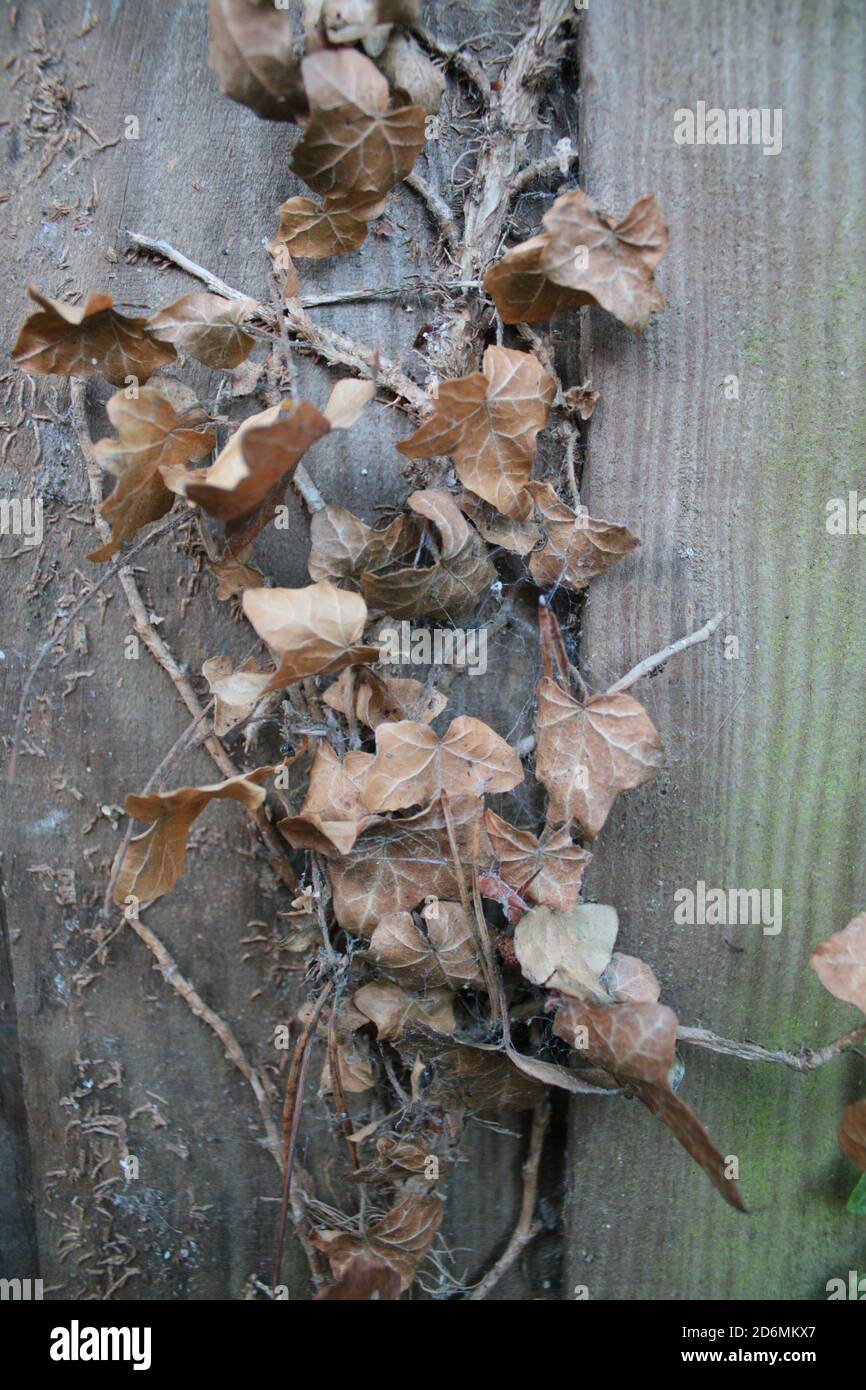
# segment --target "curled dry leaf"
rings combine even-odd
[[[422,108],[427,115],[434,115],[438,112],[446,86],[444,74],[430,59],[412,35],[396,32],[390,38],[382,54],[380,65],[394,90],[405,95],[409,102]]]
[[[482,371],[442,383],[432,411],[413,435],[396,446],[401,453],[414,459],[450,455],[463,485],[508,516],[526,520],[531,510],[531,501],[526,489],[536,451],[537,433],[545,426],[556,387],[554,379],[534,354],[493,346],[485,350]]]
[[[485,815],[485,824],[502,880],[532,902],[558,909],[566,909],[576,906],[583,873],[591,858],[590,853],[573,843],[567,826],[554,827],[547,825],[539,839],[530,831],[517,829],[488,809]]]
[[[427,568],[404,568],[389,574],[374,574],[368,571],[361,575],[361,589],[369,605],[397,619],[408,620],[429,614],[444,614],[458,621],[474,608],[480,595],[495,580],[496,572],[488,558],[484,542],[467,522],[454,501],[447,492],[435,488],[413,492],[406,501],[410,509],[433,523],[438,534],[439,560]]]
[[[183,787],[171,792],[140,795],[128,794],[123,802],[126,813],[135,819],[153,822],[148,830],[130,841],[120,868],[114,890],[114,902],[122,906],[129,895],[134,895],[144,902],[152,902],[170,891],[179,879],[183,869],[188,832],[193,823],[211,801],[229,799],[240,803],[252,812],[264,803],[266,793],[263,784],[273,772],[273,767],[267,766],[220,783],[197,788]]]
[[[376,662],[379,658],[379,647],[364,646],[361,641],[367,618],[366,604],[359,595],[340,590],[326,580],[300,589],[247,589],[242,596],[244,612],[259,636],[279,658],[279,665],[263,693],[292,684],[309,676],[342,670],[345,666]]]
[[[105,438],[95,443],[94,454],[119,480],[111,495],[100,507],[100,514],[112,527],[112,542],[89,554],[88,559],[99,562],[107,560],[143,527],[165,515],[173,506],[174,496],[164,483],[160,470],[162,465],[178,467],[205,457],[215,446],[215,434],[206,424],[204,412],[189,411],[179,418],[171,402],[156,388],[142,387],[135,398],[129,399],[124,391],[115,392],[106,405],[108,416],[117,433],[117,439]]]
[[[366,238],[370,222],[384,211],[384,200],[366,195],[328,198],[321,204],[309,198],[298,195],[289,199],[279,208],[280,224],[273,245],[283,245],[293,258],[319,259],[349,253],[361,245]]]
[[[515,928],[514,947],[523,975],[534,984],[562,992],[583,1000],[607,1003],[609,996],[600,981],[601,974],[609,965],[618,930],[618,915],[612,907],[599,904],[580,904],[567,910],[556,911],[542,905],[525,914]]]
[[[216,598],[222,602],[242,593],[245,589],[262,587],[265,581],[264,576],[258,568],[248,563],[250,551],[250,547],[244,547],[235,554],[228,550],[220,559],[211,561],[210,566],[218,581]]]
[[[209,0],[210,53],[209,64],[216,74],[222,92],[231,99],[250,108],[259,116],[269,120],[292,121],[308,109],[291,21],[284,7],[276,7],[272,0]]]
[[[223,521],[234,552],[248,545],[274,516],[288,482],[302,456],[315,442],[330,430],[330,423],[309,401],[282,401],[280,404],[246,419],[209,469],[198,472],[178,469],[163,469],[163,477],[170,488],[202,508],[206,513]]]
[[[628,694],[591,696],[584,705],[572,698],[552,679],[545,676],[538,682],[536,725],[536,775],[548,791],[548,820],[553,823],[575,820],[583,833],[592,840],[601,830],[618,793],[647,781],[662,763],[663,753],[658,733],[642,706]]]
[[[364,986],[354,994],[352,1001],[355,1007],[375,1024],[379,1039],[392,1040],[418,1028],[451,1036],[456,1028],[453,1006],[453,993],[447,989],[437,988],[410,994],[394,983],[387,981],[374,981]]]
[[[713,1146],[705,1130],[687,1104],[671,1090],[669,1080],[676,1058],[677,1019],[674,1011],[655,1002],[615,1003],[602,1008],[570,998],[561,1003],[554,1020],[554,1032],[575,1047],[588,1062],[602,1068],[620,1084],[631,1087],[646,1106],[666,1124],[686,1151],[702,1168],[727,1202],[738,1210],[745,1210],[738,1183],[726,1175],[726,1161]]]
[[[382,1216],[369,1219],[363,1234],[353,1234],[339,1229],[311,1231],[310,1241],[326,1254],[333,1275],[341,1281],[353,1267],[357,1273],[356,1261],[360,1258],[376,1268],[392,1272],[399,1282],[400,1291],[410,1286],[418,1266],[432,1244],[441,1224],[444,1207],[436,1197],[427,1197],[411,1193]]]
[[[437,901],[426,906],[422,914],[426,927],[425,936],[409,912],[395,912],[384,915],[372,934],[369,952],[385,973],[392,976],[398,984],[411,990],[427,990],[449,986],[456,989],[468,984],[481,985],[483,978],[472,929],[460,904]]]
[[[332,390],[324,412],[325,417],[329,422],[332,429],[349,429],[359,420],[367,403],[376,395],[376,385],[373,381],[357,378],[344,378],[336,383]]]
[[[323,698],[327,705],[348,717],[354,705],[355,718],[373,730],[381,723],[398,721],[412,718],[426,724],[431,723],[447,706],[447,698],[434,689],[428,690],[424,684],[412,678],[380,676],[366,668],[355,670],[348,667],[326,691]]]
[[[308,562],[308,572],[313,580],[336,578],[346,579],[354,578],[363,572],[380,569],[411,552],[417,545],[418,531],[411,518],[400,516],[383,529],[373,529],[342,507],[328,505],[313,514],[310,524],[311,550]]]
[[[214,717],[214,734],[221,737],[250,715],[261,697],[262,690],[270,679],[270,673],[261,670],[253,657],[235,669],[229,657],[213,657],[203,662],[202,671],[215,702]]]
[[[403,106],[388,110],[389,94],[387,81],[369,59],[355,50],[320,50],[302,59],[303,78],[312,115],[293,154],[292,169],[315,193],[353,198],[363,195],[381,197],[410,172],[424,143],[426,114],[420,106]]]
[[[336,1053],[340,1084],[344,1094],[363,1094],[375,1085],[376,1079],[370,1056],[369,1040],[364,1036],[351,1036],[347,1041],[336,1044]],[[326,1055],[321,1072],[320,1087],[323,1094],[331,1094],[333,1089],[330,1061],[330,1056]]]
[[[159,342],[150,334],[147,319],[124,316],[115,310],[110,295],[91,293],[81,307],[44,297],[32,284],[28,289],[28,296],[41,307],[24,321],[11,352],[12,357],[26,372],[84,377],[100,373],[115,386],[124,386],[132,376],[139,383],[146,382],[156,369],[176,358],[175,349],[169,344]]]
[[[315,1294],[314,1301],[395,1301],[400,1295],[400,1278],[395,1270],[361,1256],[357,1256],[347,1263],[340,1278]]]
[[[528,487],[538,510],[545,519],[546,544],[530,556],[529,568],[533,578],[540,587],[561,585],[579,592],[592,580],[641,544],[640,540],[626,527],[610,522],[596,520],[583,513],[577,514],[559,498],[549,483],[530,483]]]
[[[651,316],[665,307],[663,298],[653,279],[654,270],[668,250],[669,235],[653,195],[639,199],[621,222],[600,211],[582,190],[575,189],[559,197],[543,219],[544,233],[510,250],[486,275],[484,283],[505,323],[538,321],[568,309],[596,303],[636,331],[645,329]]]
[[[348,751],[342,759],[328,742],[323,741],[317,747],[311,768],[306,798],[299,814],[280,821],[278,828],[293,847],[327,851],[335,849],[342,854],[350,853],[362,831],[376,821],[362,802],[360,792],[365,774],[374,760],[371,754],[360,751]]]
[[[840,1146],[845,1154],[861,1171],[866,1172],[866,1100],[860,1100],[847,1106],[843,1112],[838,1134]]]
[[[852,919],[844,929],[832,935],[815,949],[810,959],[810,964],[826,989],[837,998],[854,1005],[866,1015],[866,913],[860,913]]]
[[[522,556],[528,555],[543,537],[543,530],[535,521],[520,521],[504,516],[488,503],[470,493],[463,493],[455,499],[460,509],[472,522],[483,538],[492,545]]]
[[[376,731],[376,757],[364,780],[362,794],[365,805],[372,811],[390,811],[428,803],[444,792],[454,798],[479,797],[486,793],[510,790],[524,779],[519,756],[501,737],[481,721],[466,715],[453,721],[441,739],[428,725],[412,720],[380,725]]]
[[[611,999],[617,1002],[657,1002],[661,992],[661,987],[652,969],[639,958],[614,951],[609,964],[602,974],[601,983]]]
[[[190,293],[151,316],[147,323],[150,333],[160,341],[172,344],[208,367],[219,369],[234,369],[247,358],[255,345],[255,339],[243,331],[242,325],[257,307],[253,299],[227,299],[210,293]]]

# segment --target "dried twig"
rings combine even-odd
[[[695,632],[670,644],[662,650],[644,659],[610,687],[606,693],[611,694],[621,693],[629,689],[642,678],[661,669],[672,656],[706,640],[715,632],[727,615],[721,611]]]
[[[443,240],[451,251],[456,251],[458,243],[458,234],[451,207],[431,186],[420,174],[413,170],[406,177],[404,181],[412,190],[416,192],[425,204],[435,223]]]
[[[769,1049],[747,1042],[741,1042],[718,1036],[705,1029],[679,1027],[677,1036],[679,1040],[721,1054],[736,1057],[742,1060],[779,1064],[800,1072],[809,1072],[821,1067],[845,1051],[856,1047],[860,1043],[866,1041],[866,1025],[861,1025],[838,1038],[833,1042],[817,1050],[805,1049],[799,1053]]]
[[[511,1268],[529,1243],[533,1240],[542,1228],[542,1223],[534,1219],[538,1187],[540,1162],[545,1138],[550,1120],[550,1103],[546,1094],[533,1109],[528,1154],[522,1166],[522,1199],[518,1220],[505,1251],[479,1283],[462,1301],[479,1301],[484,1299]]]

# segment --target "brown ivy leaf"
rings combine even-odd
[[[338,1281],[343,1279],[359,1258],[378,1268],[391,1271],[397,1277],[401,1291],[409,1288],[417,1268],[429,1249],[441,1225],[444,1209],[443,1203],[435,1197],[427,1197],[412,1193],[405,1197],[384,1215],[368,1220],[364,1233],[355,1235],[339,1229],[315,1230],[310,1233],[311,1242],[326,1254],[333,1274]]]
[[[614,952],[608,966],[602,974],[601,982],[611,999],[617,1002],[657,1002],[661,992],[661,987],[651,968],[639,958],[618,952]]]
[[[866,913],[860,913],[851,920],[844,929],[832,935],[815,949],[810,959],[810,965],[826,989],[837,998],[854,1005],[866,1015]]]
[[[144,526],[162,517],[171,509],[175,498],[165,485],[160,470],[161,465],[180,466],[206,456],[216,444],[212,428],[205,428],[204,412],[189,412],[179,418],[171,402],[157,389],[143,386],[135,399],[128,399],[124,391],[119,391],[107,401],[106,410],[118,437],[99,440],[94,447],[95,455],[119,480],[111,495],[100,507],[100,514],[112,527],[112,542],[87,555],[89,560],[100,562],[109,559]]]
[[[539,839],[532,832],[512,826],[489,809],[485,815],[485,824],[502,880],[511,887],[522,891],[524,896],[532,902],[561,910],[573,907],[577,904],[581,879],[592,855],[573,842],[567,826],[554,827],[547,825]]]
[[[539,321],[566,310],[589,304],[600,305],[636,331],[645,329],[652,314],[661,311],[665,302],[653,279],[654,269],[667,252],[670,238],[653,195],[639,200],[620,223],[598,209],[579,188],[559,197],[543,219],[544,233],[510,250],[485,276],[485,287],[494,299],[504,323]]]
[[[131,376],[139,383],[146,382],[157,368],[173,360],[176,355],[173,346],[156,341],[149,332],[147,319],[123,316],[114,309],[112,297],[101,293],[89,294],[83,306],[78,307],[45,297],[31,284],[27,294],[41,309],[24,320],[11,354],[24,371],[39,374],[55,374],[84,377],[100,373],[115,386],[125,386]]]
[[[418,531],[411,518],[399,516],[384,529],[371,528],[347,510],[338,506],[328,505],[313,514],[310,524],[311,550],[308,562],[308,572],[313,580],[333,578],[353,578],[365,571],[377,570],[412,552],[417,547]]]
[[[205,365],[215,369],[234,369],[247,358],[255,345],[255,339],[240,327],[257,306],[253,299],[229,300],[215,294],[192,293],[183,296],[148,319],[148,331],[160,341],[171,344]]]
[[[581,1056],[613,1077],[619,1084],[633,1089],[642,1102],[668,1126],[684,1149],[703,1169],[727,1202],[738,1210],[746,1211],[737,1181],[725,1176],[725,1161],[712,1144],[706,1132],[688,1105],[671,1091],[669,1079],[675,1060],[677,1018],[672,1009],[654,1002],[620,1003],[599,1007],[573,999],[562,1001],[554,1020],[554,1032],[579,1050]]]
[[[448,901],[456,899],[460,892],[441,806],[435,805],[409,818],[386,821],[367,830],[358,840],[351,855],[343,859],[331,854],[329,868],[333,893],[333,909],[339,925],[352,934],[370,935],[384,914],[417,907],[428,896]],[[480,827],[482,803],[470,799],[451,803],[450,810],[456,834],[461,865],[472,866],[475,835]]]
[[[241,549],[236,555],[228,550],[221,559],[212,561],[210,566],[218,581],[216,598],[222,602],[236,595],[242,594],[245,589],[261,587],[264,583],[264,576],[259,569],[248,563],[250,547]]]
[[[262,671],[252,657],[235,669],[229,657],[212,657],[203,662],[202,671],[215,702],[214,715],[214,733],[220,738],[252,712],[271,678],[271,673]]]
[[[612,907],[593,903],[583,903],[564,911],[555,911],[543,905],[525,914],[515,928],[514,947],[524,977],[534,984],[562,992],[583,1000],[607,1002],[608,994],[600,982],[600,976],[609,964],[618,930],[618,915]]]
[[[374,1087],[376,1079],[370,1056],[369,1041],[365,1036],[352,1036],[346,1041],[337,1044],[336,1053],[340,1084],[345,1094],[362,1094]],[[333,1089],[330,1061],[330,1057],[326,1055],[323,1064],[320,1081],[320,1090],[327,1095],[331,1094]]]
[[[362,592],[370,605],[397,619],[407,620],[434,613],[452,617],[458,621],[473,610],[481,593],[494,582],[497,572],[487,557],[487,549],[480,537],[468,524],[452,498],[445,490],[429,489],[411,493],[406,503],[415,513],[432,521],[438,533],[440,559],[427,568],[406,568],[384,575],[364,572],[361,577]]]
[[[299,589],[246,589],[242,601],[244,612],[259,636],[279,658],[278,668],[271,679],[267,690],[276,690],[312,675],[336,672],[350,665],[376,662],[379,658],[379,647],[363,646],[361,641],[367,618],[366,604],[359,595],[338,589],[327,580]]]
[[[208,64],[215,72],[222,92],[231,99],[248,107],[265,119],[291,122],[308,108],[298,59],[295,54],[292,23],[285,9],[276,7],[272,0],[209,0],[210,51]]]
[[[355,718],[374,730],[379,724],[413,718],[428,725],[448,706],[446,697],[434,689],[428,690],[424,684],[412,678],[380,676],[366,668],[355,670],[349,668],[341,674],[325,693],[323,697],[325,703],[348,718],[354,701]]]
[[[426,906],[422,914],[428,933],[424,935],[411,914],[405,911],[386,914],[381,918],[371,937],[370,954],[386,974],[390,975],[404,988],[423,991],[450,986],[457,989],[466,984],[480,985],[483,978],[472,929],[460,904],[437,901]]]
[[[357,51],[320,50],[302,59],[303,76],[312,115],[293,154],[292,169],[315,193],[353,198],[366,194],[380,198],[410,172],[424,144],[426,115],[422,107],[404,106],[388,110],[389,93],[387,81],[369,59]]]
[[[332,429],[349,429],[360,419],[365,407],[376,395],[376,385],[374,381],[358,378],[344,378],[337,382],[332,390],[324,411],[325,418],[329,421]]]
[[[374,760],[371,754],[360,751],[348,751],[342,760],[330,744],[324,741],[317,746],[311,769],[306,798],[299,814],[280,821],[278,828],[291,845],[296,848],[322,849],[322,836],[328,842],[327,849],[335,849],[342,854],[349,854],[362,831],[376,821],[362,802],[360,792],[365,774]]]
[[[447,1035],[453,1034],[456,1024],[453,1008],[453,994],[449,989],[436,988],[410,994],[394,983],[387,981],[373,981],[355,992],[352,1001],[355,1007],[375,1024],[379,1039],[390,1040],[400,1037],[406,1032],[419,1028]]]
[[[329,197],[321,204],[312,199],[300,196],[291,197],[279,208],[280,224],[274,243],[283,244],[292,257],[318,259],[349,253],[362,244],[366,238],[370,222],[384,210],[384,200],[363,195],[359,197]]]
[[[861,1171],[866,1172],[866,1100],[861,1100],[848,1105],[844,1110],[838,1133],[840,1146],[845,1154]]]
[[[510,790],[524,779],[519,756],[501,737],[481,721],[466,715],[454,720],[441,738],[428,725],[412,720],[380,725],[376,731],[376,757],[365,778],[362,793],[364,804],[372,811],[391,811],[428,803],[445,791],[451,798],[476,797],[486,793]]]
[[[455,499],[460,509],[472,522],[483,538],[492,545],[522,556],[527,555],[544,536],[541,528],[535,521],[520,521],[504,516],[488,503],[470,493],[463,493]]]
[[[446,81],[443,71],[430,60],[414,37],[403,33],[395,33],[390,38],[380,60],[382,69],[395,91],[404,94],[409,102],[422,108],[427,115],[435,115],[439,110],[446,86]]]
[[[237,801],[253,812],[265,801],[266,793],[263,784],[274,771],[268,766],[229,779],[221,783],[200,787],[183,787],[171,792],[139,795],[127,794],[123,806],[129,816],[152,823],[148,831],[130,840],[114,888],[114,902],[122,906],[130,894],[145,902],[152,902],[170,891],[179,879],[184,865],[187,837],[190,827],[211,801],[225,799]]]
[[[246,419],[209,469],[199,471],[164,469],[163,477],[170,488],[202,508],[206,513],[223,521],[234,552],[246,547],[272,519],[282,499],[287,483],[304,453],[330,429],[329,421],[308,401],[283,401],[278,405]]]
[[[549,483],[530,483],[528,487],[538,510],[545,519],[546,544],[532,554],[529,563],[530,572],[540,587],[560,585],[579,592],[592,580],[641,544],[639,538],[626,528],[615,523],[596,520],[583,513],[578,514],[560,500]]]
[[[582,705],[546,675],[538,682],[536,725],[536,775],[548,791],[548,820],[553,823],[575,820],[586,838],[593,839],[601,830],[618,793],[646,782],[662,763],[663,753],[659,735],[642,706],[628,694],[596,695]]]
[[[545,426],[556,388],[554,379],[534,354],[493,346],[485,350],[482,371],[441,383],[433,410],[414,433],[396,446],[401,453],[412,458],[428,458],[440,455],[452,456],[458,476],[465,487],[508,516],[523,520],[529,516],[532,502],[526,491],[536,450],[537,433]]]
[[[400,1295],[400,1278],[395,1270],[361,1256],[357,1256],[347,1263],[340,1278],[334,1283],[320,1290],[314,1297],[314,1301],[395,1301]]]

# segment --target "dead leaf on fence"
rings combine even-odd
[[[640,539],[626,527],[610,522],[597,520],[584,513],[576,513],[558,498],[550,483],[529,483],[528,489],[545,522],[546,541],[544,546],[533,553],[529,561],[529,568],[533,578],[541,588],[559,584],[578,592],[583,590],[592,580],[641,544]]]
[[[419,927],[411,914],[405,911],[386,914],[373,931],[369,952],[383,970],[405,989],[425,991],[449,986],[456,990],[465,985],[481,985],[483,977],[472,928],[461,905],[437,900],[420,913],[426,926],[426,935]]]
[[[455,798],[482,796],[486,793],[510,790],[524,779],[519,756],[506,742],[482,721],[465,715],[453,721],[441,739],[428,725],[412,720],[380,725],[376,731],[376,757],[364,780],[362,795],[365,805],[372,811],[391,811],[428,803],[444,792]]]
[[[362,751],[347,751],[342,760],[328,742],[324,741],[317,746],[310,772],[306,797],[300,812],[279,822],[279,830],[293,847],[320,850],[336,849],[340,854],[349,854],[359,835],[378,818],[371,815],[361,799],[360,791],[364,776],[374,761],[373,755]],[[329,843],[322,847],[322,836]]]
[[[367,619],[366,605],[360,595],[340,590],[326,580],[300,589],[246,589],[242,600],[244,611],[259,636],[278,657],[278,669],[271,679],[269,689],[279,689],[312,675],[336,672],[347,666],[378,661],[380,653],[378,647],[362,645],[362,638]]]
[[[126,813],[136,819],[154,822],[149,829],[129,842],[114,888],[114,902],[122,906],[129,895],[134,895],[144,902],[152,902],[170,891],[175,885],[183,870],[188,832],[193,823],[211,801],[226,799],[237,801],[250,811],[255,811],[264,802],[266,794],[263,784],[273,773],[273,767],[268,766],[233,777],[221,783],[200,787],[183,787],[169,793],[128,794],[123,802]]]
[[[377,980],[365,985],[354,994],[352,1001],[355,1007],[375,1024],[379,1039],[392,1040],[418,1028],[451,1036],[456,1028],[453,1006],[453,994],[449,989],[432,988],[421,993],[409,993],[393,982]]]
[[[520,521],[504,516],[488,503],[471,493],[465,492],[454,499],[460,509],[472,522],[483,538],[492,545],[522,556],[528,554],[544,536],[541,528],[535,521]]]
[[[582,706],[549,677],[542,677],[537,688],[536,741],[536,775],[548,791],[548,819],[552,824],[576,820],[583,834],[592,840],[603,827],[617,794],[648,781],[663,761],[663,751],[657,731],[642,706],[626,693],[592,696]]]
[[[363,1094],[375,1085],[376,1078],[370,1055],[369,1039],[365,1036],[351,1036],[347,1041],[338,1043],[335,1050],[340,1084],[344,1094]],[[320,1089],[323,1094],[330,1095],[333,1090],[330,1055],[325,1055],[320,1078]]]
[[[255,345],[255,338],[243,331],[242,326],[256,308],[256,301],[247,298],[229,300],[215,294],[193,293],[183,296],[148,319],[148,329],[158,341],[170,343],[205,365],[215,369],[234,369],[247,358]]]
[[[328,505],[313,514],[310,524],[311,549],[308,564],[308,572],[313,580],[333,578],[354,578],[365,571],[375,571],[411,553],[417,547],[418,529],[412,518],[399,516],[383,529],[373,529],[341,506]]]
[[[170,401],[156,388],[142,387],[135,398],[129,399],[124,391],[117,392],[107,401],[106,410],[118,437],[101,439],[94,446],[95,457],[119,480],[111,495],[100,507],[100,514],[112,527],[112,542],[87,555],[89,560],[99,562],[108,560],[143,527],[165,515],[174,504],[174,495],[166,486],[159,470],[162,465],[181,467],[210,453],[216,443],[213,429],[207,426],[204,411],[191,410],[179,417]]]
[[[210,567],[219,582],[215,598],[223,602],[236,595],[241,595],[246,588],[258,588],[264,584],[264,576],[258,568],[248,563],[250,551],[250,547],[244,547],[235,554],[228,550],[220,559],[210,561]]]
[[[394,1301],[400,1296],[400,1279],[395,1270],[359,1255],[347,1263],[340,1278],[336,1282],[321,1289],[314,1295],[314,1301]]]
[[[425,142],[426,112],[419,106],[405,106],[388,109],[389,93],[387,81],[370,60],[356,50],[320,50],[302,59],[303,76],[312,115],[293,154],[292,171],[318,194],[356,198],[360,195],[382,196],[410,172]]]
[[[405,1197],[383,1216],[369,1218],[364,1234],[352,1234],[340,1229],[310,1231],[310,1241],[326,1254],[333,1275],[339,1280],[344,1279],[359,1257],[370,1265],[393,1273],[399,1282],[400,1290],[405,1291],[410,1286],[418,1266],[432,1244],[441,1224],[444,1208],[441,1200],[412,1193]]]
[[[866,913],[860,913],[851,920],[844,929],[832,935],[815,949],[810,959],[810,964],[826,989],[837,998],[854,1005],[866,1015]]]
[[[531,831],[516,828],[488,809],[485,815],[485,824],[502,880],[532,902],[558,909],[566,909],[576,906],[583,873],[591,858],[587,851],[572,842],[568,826],[546,826],[538,839]]]
[[[409,620],[430,614],[440,614],[458,621],[474,608],[481,593],[495,581],[496,571],[487,556],[487,547],[474,529],[470,526],[449,494],[440,488],[413,492],[406,501],[412,511],[432,522],[438,534],[439,559],[431,566],[404,568],[388,574],[375,574],[366,570],[361,576],[361,589],[369,605],[399,620]]]
[[[601,977],[601,982],[611,999],[617,1002],[657,1002],[661,992],[661,987],[652,969],[639,958],[618,952],[614,952],[608,965]]]
[[[525,520],[531,512],[531,500],[526,491],[537,446],[537,434],[545,425],[556,388],[554,379],[534,354],[493,346],[485,350],[482,371],[441,383],[432,412],[413,434],[396,447],[409,458],[426,458],[443,455],[453,458],[457,474],[464,486],[508,516]]]
[[[12,357],[26,372],[84,377],[99,373],[116,386],[128,385],[128,377],[142,384],[161,366],[173,360],[176,355],[172,345],[159,342],[149,333],[147,319],[124,316],[114,309],[111,296],[100,293],[90,293],[82,307],[44,297],[32,284],[28,289],[28,296],[41,307],[24,321],[11,352]]]
[[[360,419],[365,407],[376,395],[376,385],[374,381],[358,378],[344,378],[336,383],[331,392],[324,411],[325,418],[329,421],[332,429],[349,429]]]
[[[587,302],[585,297],[553,283],[548,277],[542,265],[542,254],[548,239],[542,234],[510,249],[503,258],[488,270],[484,278],[484,287],[491,296],[504,323],[527,323],[545,321],[559,314],[579,308]]]
[[[515,928],[514,947],[524,977],[534,984],[562,992],[583,1000],[606,1003],[609,997],[599,978],[609,964],[618,930],[618,915],[612,907],[594,903],[583,903],[562,911],[540,906],[525,914]]]
[[[599,1007],[570,998],[557,1007],[553,1031],[574,1047],[588,1062],[603,1069],[620,1084],[631,1087],[646,1106],[666,1124],[686,1151],[703,1169],[727,1202],[738,1210],[746,1211],[738,1183],[726,1175],[726,1161],[713,1146],[706,1132],[688,1105],[670,1090],[669,1078],[675,1062],[677,1019],[673,1010],[656,1002],[620,1003]]]
[[[428,116],[438,113],[446,86],[445,73],[430,60],[412,34],[396,33],[391,36],[380,60],[380,65],[395,92],[404,94],[409,102],[422,108]]]
[[[861,1171],[866,1172],[866,1100],[861,1100],[848,1105],[843,1112],[838,1134],[840,1146],[845,1154]]]
[[[429,724],[447,707],[446,696],[412,678],[381,676],[364,667],[358,670],[349,668],[340,675],[324,694],[324,702],[348,718],[354,702],[354,715],[360,722],[375,730],[381,723],[412,719]]]
[[[273,0],[209,0],[210,51],[208,64],[215,72],[222,92],[231,99],[248,107],[266,120],[291,121],[308,109],[299,60],[295,52],[295,36],[290,18],[285,9],[274,5]]]
[[[215,735],[221,737],[250,715],[270,682],[272,673],[262,671],[253,657],[235,669],[230,657],[212,657],[203,662],[202,671],[215,702],[213,723]]]
[[[385,200],[362,195],[358,197],[334,197],[325,199],[322,204],[301,195],[290,198],[279,208],[280,224],[274,242],[285,246],[292,257],[318,259],[349,253],[362,244],[366,238],[370,222],[384,211]]]

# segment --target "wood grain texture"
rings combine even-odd
[[[581,63],[581,184],[604,207],[621,216],[637,196],[655,191],[672,229],[672,247],[657,276],[669,306],[640,339],[593,310],[588,320],[587,367],[602,397],[591,423],[583,494],[592,514],[624,522],[643,536],[643,549],[594,585],[585,614],[582,658],[595,689],[724,607],[731,615],[721,632],[738,637],[739,659],[726,661],[719,641],[688,653],[635,689],[659,727],[668,752],[668,771],[616,807],[587,878],[591,893],[620,910],[624,947],[650,960],[682,1021],[775,1047],[827,1041],[857,1022],[850,1009],[833,1003],[806,966],[811,947],[864,906],[864,769],[861,750],[866,676],[866,594],[863,537],[826,534],[825,502],[863,485],[863,114],[866,35],[862,6],[825,0],[818,3],[593,0],[583,21]],[[827,1280],[859,1266],[863,1226],[843,1209],[856,1175],[837,1149],[834,1132],[842,1105],[865,1092],[864,1062],[848,1057],[809,1077],[685,1050],[685,1092],[725,1154],[738,1154],[749,1217],[729,1211],[669,1137],[636,1103],[590,1101],[572,1108],[565,1297],[580,1283],[599,1299],[823,1299]],[[697,883],[783,890],[782,933],[674,925],[674,891]],[[755,147],[675,145],[674,111],[700,101],[723,108],[783,108],[783,149],[775,158]],[[738,376],[740,400],[725,400],[723,381]]]

